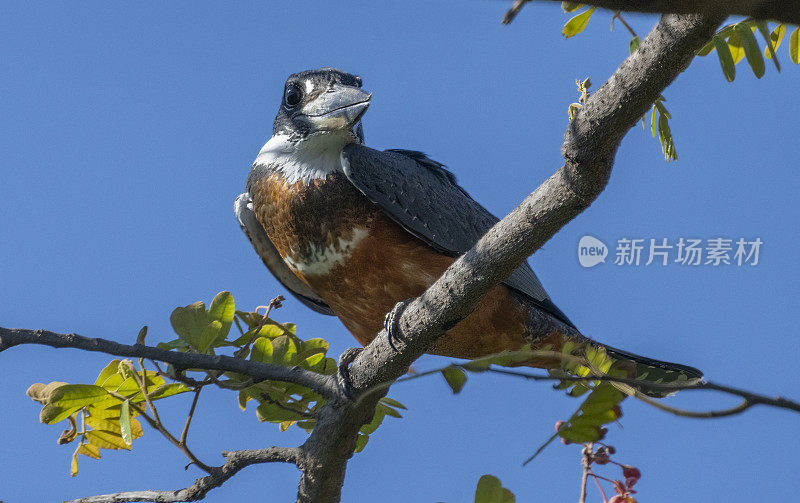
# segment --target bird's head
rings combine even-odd
[[[312,136],[335,132],[352,134],[353,139],[363,143],[363,135],[360,120],[369,106],[371,95],[361,89],[362,81],[360,77],[332,68],[323,68],[293,74],[287,79],[280,107],[273,126],[273,135],[287,135],[293,139],[302,140]]]

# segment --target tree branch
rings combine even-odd
[[[60,334],[44,330],[12,329],[0,327],[0,352],[21,344],[34,344],[45,345],[57,348],[71,348],[103,353],[115,356],[143,358],[170,363],[180,370],[195,369],[229,371],[249,376],[255,381],[272,380],[288,382],[308,387],[327,399],[337,399],[341,396],[336,382],[333,378],[297,367],[288,367],[257,362],[221,355],[213,356],[187,352],[169,351],[142,345],[127,345],[104,339],[84,337],[76,334]]]
[[[773,20],[796,25],[800,25],[800,3],[793,1],[763,0],[706,0],[702,1],[694,0],[587,0],[580,3],[617,11],[666,14],[700,14],[713,18],[726,17],[732,15],[738,15],[768,20]],[[503,19],[504,24],[510,23],[529,0],[516,0]]]
[[[411,302],[400,315],[396,326],[402,335],[398,353],[389,344],[384,329],[351,364],[349,380],[357,395],[379,385],[393,382],[450,327],[468,315],[489,290],[509,276],[512,271],[567,223],[588,207],[604,188],[609,178],[616,150],[623,137],[652,104],[658,96],[688,65],[696,53],[712,36],[724,17],[680,16],[664,15],[635,53],[625,60],[608,82],[592,95],[567,128],[562,153],[567,163],[528,197],[510,214],[493,227],[474,247],[463,255],[421,296]],[[319,503],[338,502],[348,459],[352,456],[359,427],[371,418],[377,400],[386,393],[385,389],[360,400],[357,405],[351,403],[327,404],[319,410],[317,425],[302,449],[308,461],[301,477],[297,501]],[[541,334],[560,326],[551,318],[544,316],[540,323]]]
[[[285,462],[297,465],[299,460],[297,448],[270,447],[266,449],[244,450],[223,453],[227,460],[221,467],[213,468],[211,474],[196,480],[192,486],[183,489],[171,491],[156,491],[152,490],[123,492],[88,497],[71,500],[65,503],[108,503],[131,502],[154,502],[161,503],[195,501],[203,499],[208,492],[220,486],[237,473],[248,466],[255,464],[274,462]]]

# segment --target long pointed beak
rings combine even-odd
[[[372,95],[356,87],[344,86],[337,84],[305,106],[300,112],[299,116],[309,123],[312,132],[343,130],[352,128],[361,118],[369,106]]]

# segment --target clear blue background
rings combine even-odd
[[[241,308],[253,308],[283,291],[264,268],[238,228],[231,209],[257,151],[269,136],[286,76],[296,71],[329,65],[362,75],[375,98],[363,122],[370,147],[420,149],[449,166],[475,198],[501,216],[561,165],[560,150],[569,104],[577,99],[574,79],[588,77],[599,87],[627,54],[629,37],[620,26],[609,33],[609,13],[597,13],[584,34],[566,41],[559,32],[567,17],[555,3],[530,4],[510,27],[499,24],[509,1],[319,2],[15,3],[0,18],[0,325],[79,333],[132,343],[141,324],[150,325],[150,342],[173,338],[168,320],[171,309],[230,289]],[[639,128],[630,131],[619,151],[610,184],[598,201],[535,254],[535,268],[557,304],[590,336],[630,351],[699,366],[714,380],[770,394],[800,398],[797,386],[798,224],[798,69],[781,47],[782,75],[768,63],[766,76],[758,82],[743,62],[732,85],[725,82],[715,56],[699,59],[666,92],[680,162],[665,164],[657,142]],[[410,407],[403,420],[388,420],[349,465],[343,501],[471,501],[476,481],[484,473],[496,474],[523,501],[575,501],[579,490],[579,448],[554,445],[526,469],[519,465],[579,403],[544,385],[480,375],[454,398],[438,376],[396,386],[389,393]],[[642,469],[641,502],[791,500],[796,497],[797,414],[763,408],[716,421],[681,419],[632,402],[624,404],[623,430],[612,425],[608,440],[619,449],[618,459]],[[2,429],[0,433],[0,501],[52,501],[115,491],[182,488],[202,474],[150,429],[131,452],[109,452],[99,462],[82,457],[80,476],[69,478],[71,447],[55,445],[62,427],[38,424],[39,407],[24,395],[30,382],[91,382],[108,357],[29,346],[0,354]],[[757,267],[579,267],[576,255],[578,239],[588,232],[612,244],[620,237],[760,237],[765,244]],[[222,463],[221,450],[301,443],[305,435],[258,422],[252,409],[241,413],[232,393],[205,392],[190,437],[191,447],[208,463]],[[289,465],[252,466],[208,496],[207,501],[293,501],[298,472]],[[328,338],[335,354],[356,343],[339,323],[290,301],[274,317],[298,323],[301,336]],[[734,401],[699,392],[673,401],[687,407],[725,407]],[[189,399],[181,396],[161,405],[172,429],[180,430]],[[656,18],[628,16],[643,35]],[[445,364],[443,358],[425,357],[416,364],[419,370]]]

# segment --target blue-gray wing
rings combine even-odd
[[[454,175],[437,162],[430,159],[421,152],[404,150],[379,151],[357,144],[350,144],[342,152],[342,162],[345,175],[366,197],[379,206],[395,221],[411,233],[439,251],[452,256],[459,256],[471,248],[499,219],[475,201],[458,185]],[[557,317],[570,324],[569,320],[550,300],[542,285],[526,261],[510,275],[505,284],[532,299],[540,306]]]
[[[269,238],[263,227],[257,219],[253,209],[250,193],[243,193],[238,196],[234,204],[234,211],[241,228],[263,262],[274,276],[287,290],[308,307],[320,313],[333,316],[335,315],[328,305],[307,285],[300,280],[288,267]]]

